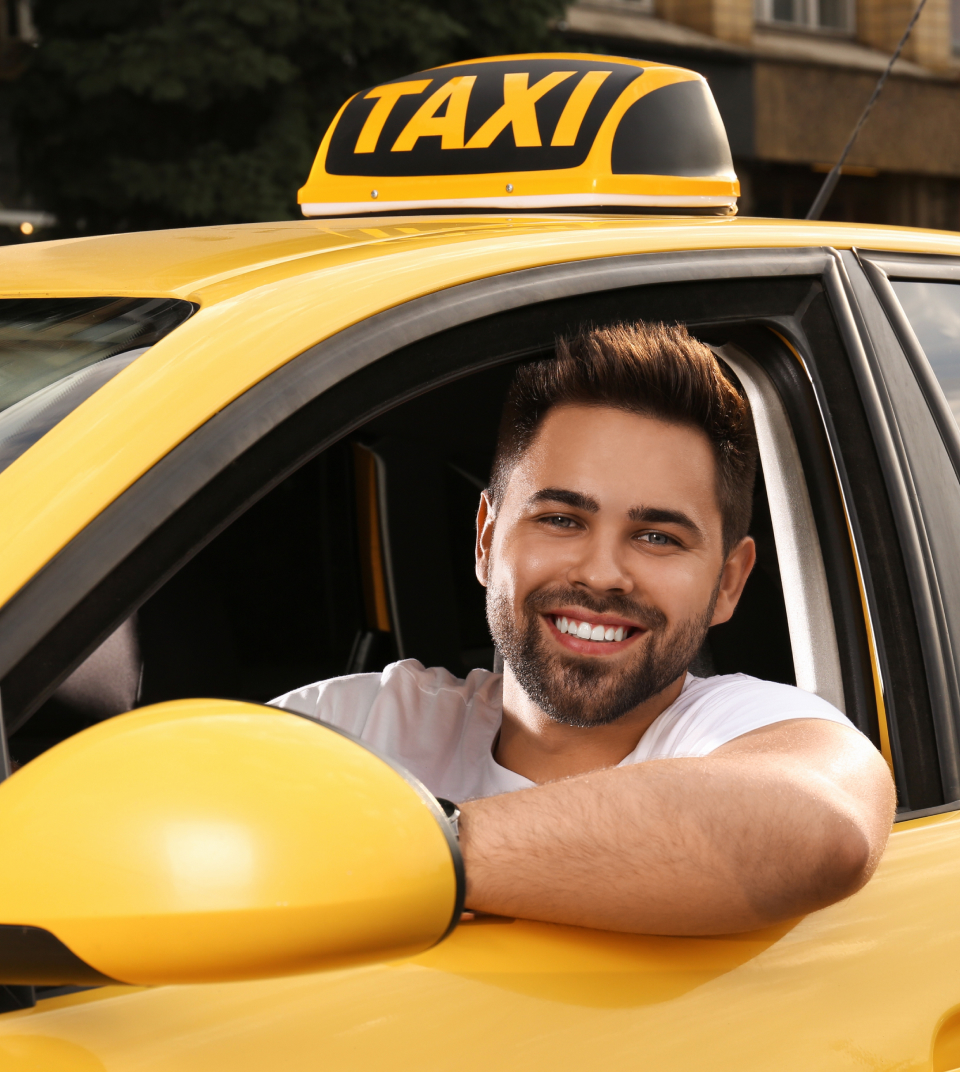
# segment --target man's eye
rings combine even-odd
[[[649,532],[641,535],[639,539],[645,541],[654,546],[658,546],[663,547],[672,545],[676,542],[670,537],[663,533],[657,532]]]
[[[540,519],[545,523],[554,527],[569,528],[573,527],[577,524],[572,518],[562,515],[550,515]]]

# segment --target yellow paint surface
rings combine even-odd
[[[286,1072],[361,1072],[386,1066],[399,1072],[487,1072],[491,1069],[544,1072],[580,1068],[789,1072],[930,1071],[956,1052],[955,1017],[960,1008],[960,927],[954,895],[960,881],[960,814],[900,824],[876,878],[861,893],[822,912],[752,935],[694,939],[628,936],[519,921],[494,920],[463,925],[440,946],[410,961],[270,981],[137,990],[106,988],[100,1000],[58,999],[0,1018],[0,1069],[27,1067],[4,1063],[6,1053],[55,1054],[57,1072],[103,1067],[113,1072],[258,1072],[279,1067]],[[934,1067],[930,1056],[941,1021],[945,1028]]]

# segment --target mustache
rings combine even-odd
[[[596,614],[613,613],[629,619],[651,631],[667,628],[667,616],[656,606],[636,600],[626,595],[614,593],[604,597],[597,596],[591,593],[564,586],[554,586],[531,592],[524,601],[527,609],[542,614],[559,605],[581,607]]]

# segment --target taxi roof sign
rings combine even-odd
[[[694,71],[645,61],[588,54],[557,53],[497,57],[447,65],[397,79],[356,94],[344,104],[326,132],[299,201],[307,217],[471,208],[491,211],[625,209],[733,214],[739,189],[722,120],[705,79]]]

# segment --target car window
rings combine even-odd
[[[810,638],[799,656],[792,629],[816,629],[826,615],[836,622],[833,660],[841,672],[830,697],[879,747],[878,704],[862,599],[875,600],[868,576],[860,583],[850,533],[871,559],[897,547],[859,535],[858,515],[887,532],[883,480],[865,444],[870,440],[844,365],[844,351],[822,289],[807,269],[811,254],[741,252],[718,258],[719,279],[691,280],[689,260],[640,257],[615,267],[637,272],[637,284],[601,289],[601,266],[543,268],[543,297],[503,310],[525,284],[512,277],[508,291],[497,277],[470,285],[488,306],[472,320],[467,291],[431,296],[418,322],[417,304],[385,312],[313,348],[272,374],[208,422],[111,505],[19,599],[37,607],[29,636],[0,617],[0,640],[23,653],[7,663],[1,687],[13,754],[20,763],[91,722],[147,702],[204,695],[263,701],[303,684],[344,672],[375,672],[397,657],[415,657],[458,673],[494,664],[481,589],[473,577],[474,518],[480,487],[488,477],[501,404],[514,363],[551,353],[556,336],[584,322],[679,321],[716,349],[734,345],[757,362],[781,399],[810,499],[807,529],[793,529],[793,548],[812,541],[822,557],[829,603],[817,609],[796,594],[810,572],[789,547],[783,555],[764,462],[754,517],[760,563],[731,622],[713,630],[696,672],[743,672],[819,690],[818,638]],[[904,691],[900,708],[922,712],[928,702],[922,679],[902,678],[900,664],[908,658],[919,665],[909,606],[890,624],[878,603],[875,640],[887,651],[893,688]],[[933,749],[924,720],[909,719],[923,742],[907,741],[901,772],[915,807],[939,803],[939,784],[926,776]],[[888,587],[905,583],[883,560],[876,564]],[[775,260],[776,274],[758,278],[756,258]],[[842,418],[836,450],[826,421],[834,411]],[[837,469],[850,449],[856,487]],[[384,324],[403,318],[402,348]],[[793,275],[780,270],[783,257],[800,257]],[[826,407],[812,393],[823,376]],[[351,364],[331,382],[338,360]],[[781,504],[794,493],[775,486]]]
[[[186,697],[211,695],[265,702],[295,686],[340,674],[377,672],[396,659],[414,658],[429,666],[443,666],[461,678],[475,668],[494,669],[495,650],[486,623],[484,591],[474,576],[475,518],[480,491],[487,486],[503,400],[516,363],[510,362],[435,389],[368,421],[292,474],[208,545],[157,592],[56,693],[12,739],[13,757],[22,764],[55,742],[58,736],[135,706]],[[700,676],[741,672],[794,685],[796,679],[790,629],[762,462],[755,493],[751,532],[758,544],[758,561],[733,620],[711,630],[692,670]],[[842,690],[831,699],[843,706]]]
[[[920,280],[891,280],[892,286],[917,338],[940,385],[955,419],[960,425],[960,283]]]
[[[105,298],[0,299],[0,472],[95,391],[191,314],[195,306],[180,299]]]

